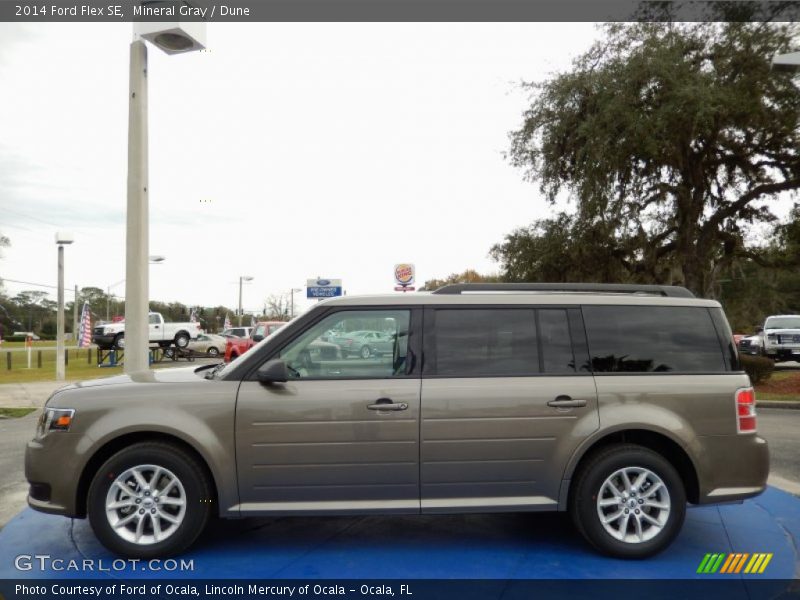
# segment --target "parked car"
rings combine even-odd
[[[229,362],[236,359],[263,339],[284,326],[287,322],[275,321],[265,321],[257,323],[252,329],[249,338],[229,338],[226,344],[224,358],[225,362]]]
[[[220,335],[210,334],[202,334],[188,344],[187,349],[197,353],[204,353],[211,357],[217,357],[224,353],[228,339]]]
[[[763,326],[758,329],[763,354],[777,361],[800,360],[800,315],[775,315],[767,317]]]
[[[354,331],[334,338],[341,351],[343,358],[352,355],[357,355],[364,359],[391,352],[393,347],[393,339],[390,334],[376,331]]]
[[[246,327],[235,327],[226,329],[222,331],[220,335],[227,338],[245,338],[249,338],[254,327],[248,326]]]
[[[687,289],[667,286],[575,284],[455,284],[430,292],[403,296],[342,297],[321,302],[229,364],[150,371],[146,378],[125,375],[64,386],[49,397],[34,437],[27,445],[25,466],[30,506],[39,511],[88,519],[99,541],[116,554],[143,559],[173,555],[192,545],[213,513],[224,518],[277,515],[412,514],[514,511],[567,511],[586,541],[605,554],[627,558],[648,557],[668,547],[683,525],[687,503],[703,505],[744,500],[764,491],[770,466],[767,442],[758,435],[754,390],[741,366],[722,307],[717,301],[694,298]],[[393,350],[371,360],[346,360],[310,350],[331,329],[356,329],[369,321],[392,331]]]
[[[755,335],[753,336],[742,336],[738,341],[737,346],[741,354],[756,355],[763,355],[763,349],[761,335]]]
[[[149,341],[165,348],[173,344],[180,348],[186,348],[190,340],[194,339],[200,334],[200,322],[182,322],[166,323],[161,314],[156,312],[151,312],[148,317],[149,327]],[[101,349],[124,349],[125,320],[116,322],[108,323],[98,326],[93,329],[92,341]]]

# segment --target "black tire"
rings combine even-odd
[[[647,448],[632,444],[619,444],[606,447],[582,462],[574,477],[569,500],[569,510],[575,526],[588,542],[603,553],[615,557],[637,559],[653,556],[668,547],[680,531],[685,517],[686,505],[686,495],[683,483],[676,469],[661,455]],[[625,530],[630,536],[636,535],[636,522],[640,517],[634,515],[634,511],[641,510],[637,515],[653,517],[657,520],[664,518],[660,531],[649,522],[643,521],[642,530],[653,536],[643,541],[625,541],[616,538],[604,527],[599,515],[598,498],[607,479],[622,469],[645,469],[660,479],[667,493],[659,492],[656,497],[647,493],[654,485],[646,481],[632,497],[629,490],[625,490],[626,497],[617,505],[604,508],[610,517],[615,511],[630,510],[621,517],[629,516]],[[639,505],[646,501],[663,503],[668,495],[668,514],[657,508],[648,508]],[[611,521],[610,527],[622,530],[622,521]]]
[[[175,346],[182,349],[187,347],[190,340],[190,336],[185,332],[180,332],[174,337],[174,342]]]
[[[112,343],[111,348],[115,350],[124,350],[125,347],[124,342],[124,332],[116,335]]]
[[[180,553],[192,544],[203,531],[211,513],[212,503],[211,485],[203,467],[181,447],[164,442],[142,442],[130,446],[118,452],[105,462],[97,472],[90,486],[87,501],[88,517],[93,530],[98,539],[106,548],[121,556],[142,559],[171,556]],[[106,513],[106,502],[109,492],[117,477],[123,475],[127,470],[138,466],[156,466],[173,473],[183,487],[185,504],[185,512],[179,525],[163,541],[150,543],[138,543],[124,539],[117,531],[128,530],[125,526],[113,528]],[[144,522],[149,521],[151,532],[153,528],[153,519],[145,513]],[[142,511],[133,507],[133,513]],[[166,504],[161,504],[165,509],[170,507]]]
[[[209,347],[207,350],[207,355],[210,357],[218,357],[220,353],[218,349],[215,347]]]
[[[360,349],[359,354],[363,359],[367,359],[371,357],[372,353],[371,348],[367,345],[365,345]]]

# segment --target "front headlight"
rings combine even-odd
[[[38,423],[38,433],[40,437],[43,437],[52,431],[69,431],[75,413],[75,409],[53,408],[45,408],[40,417]]]

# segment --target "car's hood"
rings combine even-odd
[[[138,383],[172,383],[195,382],[199,379],[203,379],[203,375],[206,371],[202,369],[197,373],[199,367],[191,366],[190,367],[170,368],[143,371],[134,373],[72,383],[58,390],[60,391],[81,388]]]
[[[800,329],[796,328],[780,328],[776,329],[767,329],[764,331],[768,334],[783,335],[800,335]]]

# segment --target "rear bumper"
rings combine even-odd
[[[746,435],[710,436],[700,438],[703,450],[698,466],[699,490],[699,504],[708,504],[739,501],[759,495],[766,489],[769,472],[769,451],[767,441],[755,434]]]

